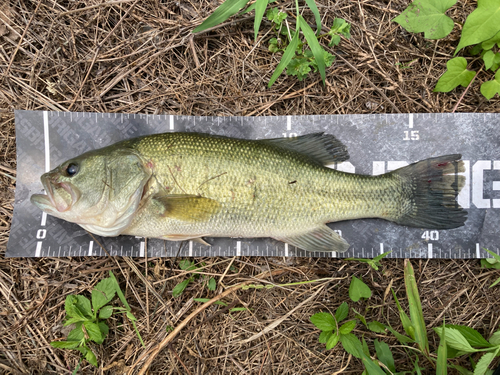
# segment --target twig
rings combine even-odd
[[[196,51],[193,40],[193,35],[191,35],[190,39],[189,37],[189,42],[193,55],[193,56],[195,63],[197,69],[199,69],[200,68],[200,64]]]
[[[154,358],[159,354],[162,349],[170,343],[191,320],[204,310],[210,306],[217,301],[236,291],[241,289],[241,287],[250,283],[252,281],[247,281],[234,286],[222,293],[213,298],[209,301],[200,306],[187,317],[166,337],[153,349],[148,353],[143,354],[131,367],[128,374],[131,375],[133,370],[137,365],[142,360],[147,357],[146,361],[140,370],[139,375],[144,375],[147,371]]]
[[[80,12],[85,11],[86,11],[100,7],[118,5],[116,4],[126,3],[134,1],[135,0],[118,0],[120,1],[105,2],[98,4],[68,11],[60,13],[59,16],[63,16]]]
[[[472,83],[473,83],[476,77],[482,70],[484,66],[484,64],[477,73],[476,71],[476,73],[473,78],[469,83],[456,104],[453,109],[451,113],[455,113],[456,110],[458,106],[464,97]]]
[[[178,355],[175,350],[170,344],[168,347],[177,359],[181,364],[187,373],[188,375],[192,375],[191,373],[184,363]]]

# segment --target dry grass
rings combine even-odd
[[[402,1],[318,1],[324,25],[331,25],[334,17],[342,17],[352,24],[352,37],[333,52],[339,57],[327,72],[327,86],[319,84],[318,75],[301,82],[282,76],[270,90],[265,87],[279,59],[267,53],[267,35],[258,45],[254,45],[252,19],[248,17],[193,37],[189,32],[216,8],[217,2],[191,2],[122,0],[106,4],[96,0],[73,1],[26,0],[0,4],[0,254],[4,254],[14,202],[16,160],[13,109],[114,112],[223,116],[422,112],[450,112],[458,102],[457,112],[498,112],[500,108],[498,97],[488,103],[479,93],[479,84],[472,85],[461,99],[464,88],[448,94],[432,94],[432,88],[452,54],[459,38],[458,28],[443,41],[425,41],[421,35],[410,35],[390,21],[407,5]],[[49,341],[65,337],[68,331],[62,325],[66,295],[87,292],[112,269],[121,282],[148,348],[142,349],[131,326],[120,317],[112,318],[110,334],[103,347],[95,347],[101,367],[98,371],[85,363],[82,373],[137,373],[144,362],[137,361],[167,335],[166,326],[177,327],[201,304],[192,300],[197,297],[215,297],[225,289],[242,282],[279,284],[329,278],[309,285],[241,290],[223,298],[232,306],[247,306],[250,311],[233,313],[214,305],[196,315],[151,363],[150,373],[187,374],[333,374],[348,364],[348,356],[339,348],[327,352],[317,341],[318,333],[308,318],[317,311],[332,311],[347,298],[350,276],[362,276],[375,293],[368,303],[350,304],[374,320],[387,321],[401,331],[392,296],[383,294],[391,281],[403,304],[407,304],[404,296],[402,260],[387,260],[379,273],[361,263],[323,259],[208,258],[195,260],[207,266],[201,271],[218,279],[218,292],[209,292],[198,279],[178,299],[170,297],[174,285],[186,277],[178,268],[178,260],[166,259],[81,258],[7,259],[0,257],[0,373],[69,374],[79,360],[75,353],[50,348]],[[437,348],[436,336],[430,330],[445,318],[447,322],[470,325],[487,336],[496,330],[500,317],[498,288],[487,289],[497,276],[495,271],[483,270],[475,260],[414,261],[432,348]],[[461,23],[476,3],[459,1],[451,13]],[[393,346],[398,370],[411,369],[412,361],[401,348]],[[358,325],[360,335],[364,333],[368,342],[377,337],[396,346],[396,340],[369,333]],[[362,365],[352,358],[344,373],[361,373]],[[263,22],[261,36],[267,32],[270,24]],[[490,78],[484,71],[478,77],[479,82]],[[481,62],[475,60],[472,64],[478,71]]]

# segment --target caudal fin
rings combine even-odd
[[[435,229],[449,229],[463,226],[467,218],[467,213],[455,200],[465,183],[465,177],[457,174],[466,171],[460,154],[453,154],[424,160],[396,170],[391,173],[400,177],[404,182],[405,186],[401,214],[398,218],[393,219],[396,223],[408,226]]]

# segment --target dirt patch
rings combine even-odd
[[[317,1],[325,27],[332,24],[334,17],[342,17],[352,24],[352,38],[331,51],[338,58],[328,70],[325,87],[316,74],[299,83],[294,77],[281,76],[271,89],[265,88],[280,58],[267,51],[270,24],[264,20],[257,46],[253,40],[253,18],[246,16],[208,32],[193,36],[189,32],[214,10],[218,2],[176,2],[172,1],[56,2],[44,0],[32,2],[11,2],[0,7],[0,254],[4,255],[12,213],[16,163],[13,109],[223,116],[341,114],[413,112],[451,112],[456,105],[459,112],[499,112],[500,102],[497,97],[488,102],[479,92],[479,83],[445,95],[431,92],[459,40],[458,26],[445,40],[429,41],[405,31],[391,21],[408,3],[401,1]],[[404,306],[403,260],[386,260],[378,273],[364,264],[324,259],[209,258],[197,259],[207,277],[193,282],[179,298],[170,297],[173,287],[188,276],[178,268],[178,259],[134,259],[136,272],[128,260],[87,258],[1,259],[0,264],[0,373],[69,373],[78,363],[78,354],[49,347],[49,342],[66,336],[68,330],[63,327],[65,297],[69,294],[86,293],[112,269],[120,280],[138,322],[138,327],[149,349],[167,336],[166,327],[179,325],[200,303],[192,298],[210,298],[228,287],[247,280],[255,285],[280,284],[328,278],[311,284],[239,291],[223,299],[231,306],[246,307],[250,310],[230,313],[222,307],[212,306],[195,317],[174,341],[159,354],[150,367],[151,373],[188,374],[306,374],[331,374],[345,367],[349,357],[340,347],[328,352],[318,341],[318,332],[308,318],[317,311],[331,311],[347,299],[350,276],[362,277],[375,293],[368,302],[349,304],[377,321],[388,322],[402,332],[392,295],[383,294],[391,281]],[[481,269],[478,261],[450,260],[414,261],[432,349],[439,344],[431,329],[443,321],[469,325],[488,337],[497,329],[499,318],[499,288],[488,289],[497,276],[495,271]],[[141,347],[131,325],[118,316],[110,320],[110,334],[103,346],[94,348],[104,372],[84,363],[82,373],[124,373],[147,351]],[[368,332],[359,323],[355,333],[370,342],[377,337],[392,345],[398,371],[412,370],[412,360],[393,337]],[[463,22],[476,3],[459,1],[452,11],[454,19]],[[343,373],[360,373],[363,365],[353,358]],[[203,285],[212,276],[218,281],[218,291],[210,292]],[[275,329],[265,329],[289,314]],[[314,25],[312,15],[306,9],[303,15]],[[478,75],[479,82],[490,79],[485,72]],[[288,10],[292,3],[278,2],[278,6]],[[477,71],[481,61],[470,58]],[[147,275],[149,289],[139,275]],[[160,301],[151,290],[162,296]]]

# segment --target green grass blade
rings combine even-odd
[[[438,348],[437,354],[436,371],[436,375],[447,375],[447,350],[445,330],[445,323],[443,319],[443,321],[442,332],[440,342]]]
[[[289,44],[285,50],[283,54],[280,62],[276,68],[268,84],[268,88],[272,86],[272,85],[280,75],[292,59],[294,55],[299,42],[299,30],[298,28]]]
[[[217,8],[202,24],[195,28],[192,32],[195,33],[200,32],[212,27],[216,26],[225,21],[230,17],[235,14],[247,4],[250,0],[227,0]]]
[[[268,2],[267,0],[257,0],[255,4],[255,15],[254,26],[254,30],[255,42],[257,39],[258,33],[260,26],[262,20],[267,6]]]
[[[428,356],[429,354],[429,347],[425,323],[423,315],[422,308],[415,277],[413,268],[409,260],[405,260],[404,273],[405,283],[409,304],[410,314],[410,318],[415,331],[415,338],[421,350]]]
[[[319,12],[319,11],[315,2],[315,0],[306,0],[306,3],[313,13],[315,18],[317,30],[316,33],[318,36],[320,33],[322,28],[321,25],[321,18]]]
[[[310,27],[303,18],[300,14],[298,17],[298,21],[300,21],[302,31],[309,45],[314,57],[320,73],[322,80],[323,84],[325,84],[326,75],[325,71],[324,50],[320,45],[316,36]]]

